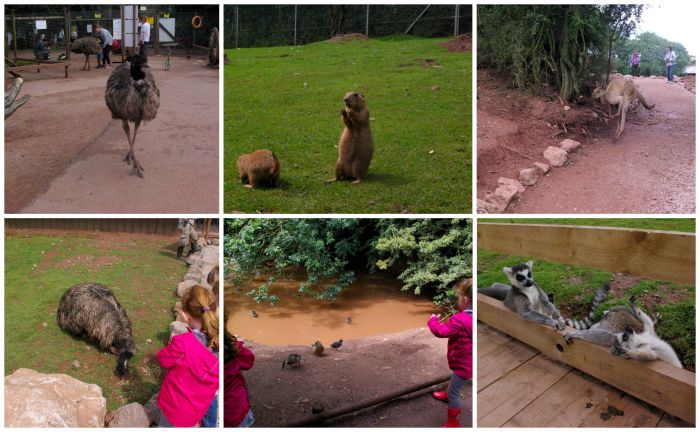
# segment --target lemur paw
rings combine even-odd
[[[573,340],[572,333],[566,333],[565,335],[564,333],[564,338],[567,345],[573,343]]]
[[[561,331],[565,329],[565,325],[563,323],[559,321],[555,321],[554,328],[559,331]]]

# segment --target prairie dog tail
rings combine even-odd
[[[642,94],[638,91],[636,93],[638,98],[640,102],[645,108],[649,109],[653,109],[655,106],[655,104],[648,104]]]
[[[609,284],[605,284],[597,290],[595,295],[591,303],[591,309],[588,315],[581,320],[571,319],[564,319],[564,323],[568,326],[572,327],[578,330],[586,330],[590,328],[593,324],[592,320],[599,305],[605,298],[609,290],[610,286]]]

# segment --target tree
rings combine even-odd
[[[342,33],[343,26],[345,18],[345,5],[330,5],[329,8],[329,12],[331,24],[331,37],[335,36]]]
[[[609,75],[611,72],[611,62],[613,54],[613,45],[621,38],[627,38],[633,33],[636,28],[636,24],[640,21],[642,12],[645,6],[641,5],[607,5],[603,7],[603,12],[609,24],[608,29],[608,56],[605,81],[607,85]]]

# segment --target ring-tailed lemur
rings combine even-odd
[[[612,355],[644,361],[659,360],[667,362],[677,367],[683,367],[672,347],[655,333],[655,320],[653,320],[636,305],[634,295],[629,300],[629,308],[618,306],[606,312],[600,322],[595,324],[588,330],[581,330],[565,334],[564,337],[567,344],[572,343],[572,339],[578,338],[596,344],[610,347]]]
[[[532,322],[548,325],[558,330],[564,330],[564,323],[560,321],[561,315],[555,306],[550,302],[546,293],[533,281],[532,272],[532,260],[526,263],[510,267],[503,267],[503,271],[512,285],[493,284],[490,288],[478,290],[478,292],[503,301],[504,305],[518,314],[522,319]]]
[[[606,296],[609,288],[607,284],[598,289],[594,297],[589,315],[582,320],[562,318],[559,312],[553,304],[553,296],[545,294],[541,288],[534,282],[532,275],[533,262],[529,261],[524,264],[520,264],[510,268],[505,266],[503,270],[511,282],[511,286],[494,282],[490,288],[478,289],[479,293],[501,300],[512,310],[516,312],[524,319],[532,321],[524,316],[517,310],[506,302],[507,296],[513,292],[512,298],[523,298],[517,295],[518,292],[525,293],[530,304],[530,309],[540,314],[560,321],[560,325],[554,325],[548,321],[541,321],[541,317],[536,322],[540,322],[561,330],[567,325],[579,329],[588,329],[592,324],[592,319],[599,304]]]

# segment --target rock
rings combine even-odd
[[[103,427],[106,411],[106,401],[99,386],[86,383],[64,374],[45,374],[29,369],[21,368],[5,378],[5,421],[4,426],[8,428],[19,427],[45,428],[50,427]]]
[[[504,212],[509,203],[516,197],[520,196],[525,190],[522,184],[517,180],[502,177],[498,179],[498,188],[492,193],[487,193],[484,200],[496,207],[496,211],[493,213],[500,213]]]
[[[183,282],[188,280],[196,282],[194,283],[196,284],[200,284],[202,280],[202,273],[199,267],[191,267],[186,274],[183,279]]]
[[[477,213],[482,214],[489,214],[498,213],[498,206],[490,202],[480,199],[477,198]]]
[[[550,165],[544,163],[536,162],[532,164],[543,174],[545,174],[550,171]]]
[[[550,146],[544,151],[543,155],[550,163],[553,166],[558,167],[563,165],[567,161],[568,157],[568,153],[564,150],[560,148]]]
[[[181,334],[187,333],[189,331],[186,323],[179,321],[173,321],[170,325],[170,329],[171,337],[174,336]]]
[[[218,246],[219,244],[219,239],[217,238],[215,238],[211,240],[211,245]]]
[[[42,322],[42,327],[45,328],[49,325],[47,324],[49,323],[45,322],[43,324]]]
[[[80,368],[81,365],[79,361],[78,360],[74,360],[71,364],[72,364],[72,366],[76,368]]]
[[[200,253],[202,257],[202,260],[212,266],[218,265],[219,259],[219,250],[218,246],[212,245],[205,245]]]
[[[525,168],[520,170],[519,175],[519,180],[522,185],[529,186],[536,184],[537,180],[537,170],[533,168]]]
[[[177,296],[181,298],[188,291],[194,286],[198,284],[197,281],[191,280],[192,279],[187,279],[178,284],[177,291]]]
[[[186,258],[186,262],[188,266],[197,266],[201,264],[202,262],[201,255],[197,253],[195,253]]]
[[[149,425],[158,423],[160,418],[161,412],[157,404],[158,393],[155,393],[143,407],[145,413],[149,421]]]
[[[108,415],[105,421],[107,427],[113,428],[118,427],[123,427],[127,428],[136,427],[146,428],[150,426],[150,421],[143,407],[138,403],[134,402],[119,408]]]
[[[574,151],[580,147],[580,142],[574,140],[568,139],[565,140],[559,143],[560,148],[564,150],[568,153]]]

